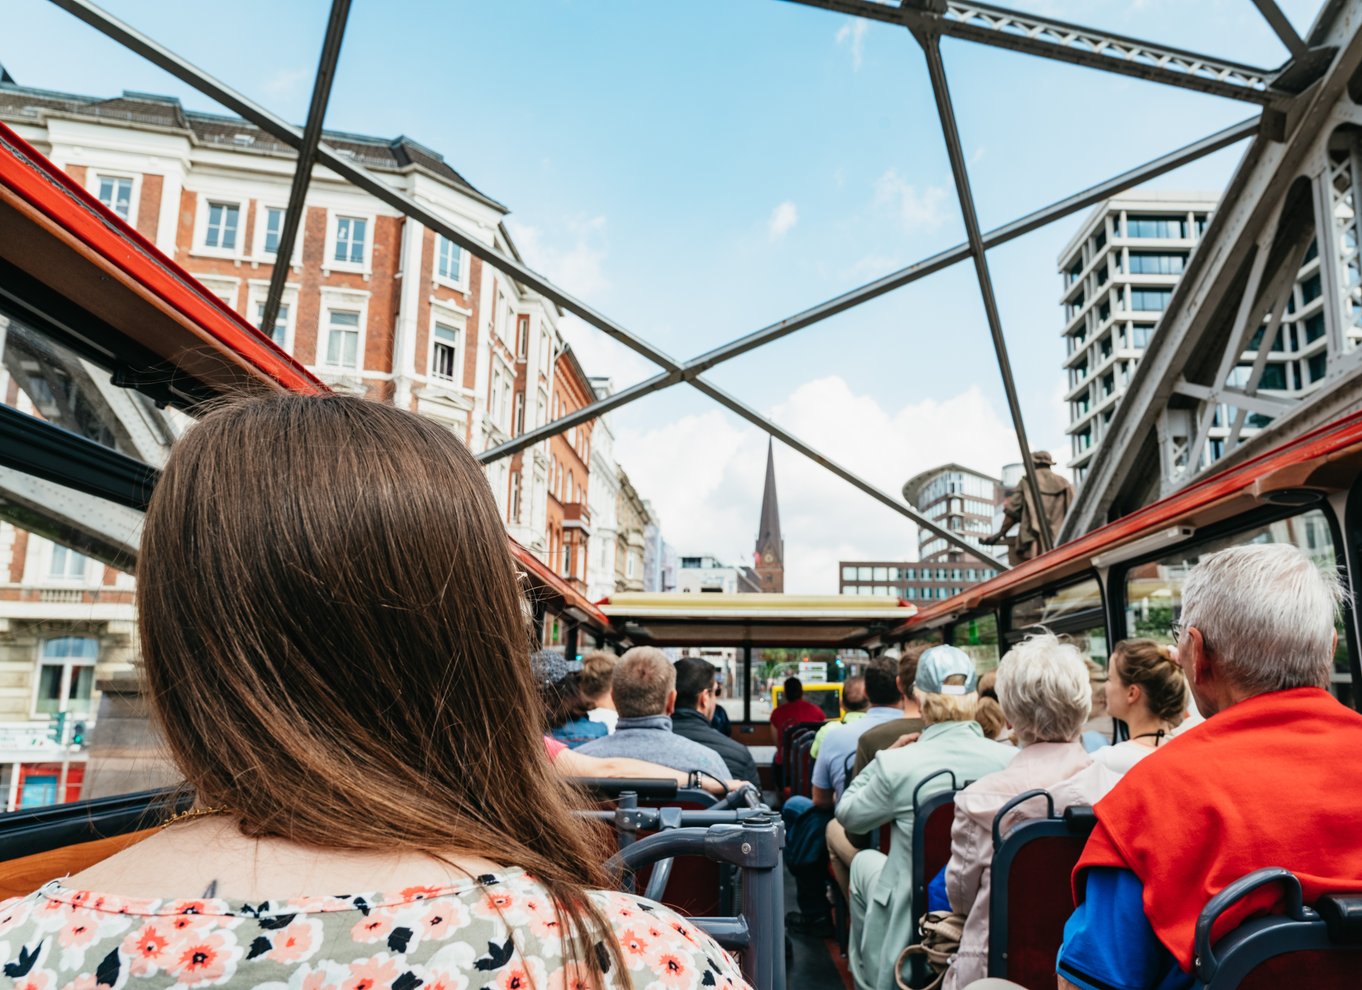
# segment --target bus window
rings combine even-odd
[[[1012,605],[1009,641],[1016,641],[1036,627],[1042,626],[1073,643],[1087,656],[1104,668],[1108,661],[1109,645],[1100,586],[1096,578],[1088,578],[1046,593],[1021,600]]]
[[[1135,566],[1126,574],[1126,627],[1130,636],[1149,638],[1161,643],[1173,643],[1173,626],[1181,612],[1181,588],[1187,573],[1203,556],[1226,548],[1257,543],[1291,543],[1301,548],[1322,567],[1337,567],[1337,557],[1328,520],[1322,511],[1313,509],[1301,514],[1175,551],[1160,559]],[[1346,633],[1341,618],[1337,622],[1338,640],[1330,689],[1344,704],[1353,705],[1354,695]]]
[[[997,616],[992,612],[968,617],[957,622],[951,627],[950,644],[960,648],[973,659],[977,669],[981,674],[996,668],[1000,658]]]

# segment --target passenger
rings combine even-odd
[[[858,741],[852,775],[853,779],[878,752],[888,748],[906,734],[919,733],[925,728],[914,688],[919,661],[924,652],[930,648],[929,644],[912,644],[904,649],[898,661],[896,683],[903,697],[903,708],[902,717],[868,728]]]
[[[821,708],[803,698],[803,683],[798,677],[788,677],[783,684],[784,701],[771,711],[769,720],[776,733],[777,745],[777,755],[779,755],[779,742],[785,729],[789,726],[806,723],[823,723],[826,719],[826,715]]]
[[[1118,642],[1111,653],[1108,679],[1105,686],[1106,707],[1113,717],[1123,720],[1129,729],[1130,738],[1116,745],[1104,747],[1092,752],[1092,765],[1050,789],[1055,798],[1056,809],[1074,804],[1095,804],[1110,791],[1126,772],[1168,740],[1183,718],[1187,708],[1186,678],[1174,658],[1172,649],[1148,639],[1134,639]]]
[[[1015,645],[1001,660],[996,681],[999,704],[1022,748],[1005,768],[982,777],[956,794],[950,858],[946,872],[946,891],[952,911],[967,915],[958,951],[945,974],[943,990],[955,990],[987,975],[993,824],[996,815],[1007,801],[1029,790],[1047,788],[1088,766],[1091,760],[1077,739],[1092,707],[1085,660],[1076,647],[1046,632],[1032,635]],[[1018,806],[1003,825],[1046,813],[1046,802],[1037,800]]]
[[[1300,877],[1307,905],[1324,894],[1355,889],[1362,874],[1362,845],[1355,836],[1362,805],[1353,767],[1362,744],[1362,716],[1328,694],[1337,638],[1335,623],[1343,593],[1335,570],[1320,570],[1302,550],[1289,544],[1258,544],[1211,553],[1189,572],[1183,586],[1178,657],[1205,722],[1163,744],[1155,755],[1138,763],[1096,807],[1098,822],[1073,876],[1078,907],[1068,922],[1058,961],[1060,987],[1192,988],[1195,920],[1207,901],[1233,881],[1264,866],[1284,867]],[[1250,914],[1282,910],[1282,889],[1273,885],[1243,899],[1222,916],[1215,935],[1231,930]]]
[[[74,876],[53,881],[0,910],[0,967],[31,987],[254,986],[448,987],[457,986],[700,986],[741,980],[731,961],[709,938],[666,908],[608,889],[594,830],[570,811],[568,790],[546,762],[513,557],[482,468],[450,430],[410,413],[347,396],[272,394],[211,411],[176,443],[146,513],[137,573],[140,644],[149,704],[197,804],[156,833]],[[649,919],[649,953],[624,953],[619,945],[641,918]]]
[[[605,725],[608,733],[614,733],[617,715],[611,694],[613,672],[619,657],[607,650],[594,650],[583,656],[580,684],[583,694],[592,707],[587,716],[593,721]]]
[[[975,720],[979,722],[986,737],[997,741],[1011,741],[1011,731],[999,703],[995,687],[997,676],[997,670],[991,670],[982,675],[979,682],[979,702],[975,714]]]
[[[914,687],[926,727],[915,744],[881,751],[851,783],[836,807],[836,818],[849,833],[867,832],[884,824],[893,826],[891,851],[888,857],[875,850],[860,851],[852,861],[850,882],[852,927],[849,946],[849,967],[858,990],[895,990],[895,966],[900,950],[908,944],[916,919],[912,917],[912,840],[915,787],[932,773],[949,768],[961,784],[1005,767],[1018,752],[1013,747],[985,739],[978,721],[974,721],[976,674],[972,660],[957,647],[937,645],[921,654]],[[919,796],[924,799],[950,787],[945,777],[934,780]]]
[[[603,757],[629,757],[650,761],[682,771],[702,773],[721,781],[731,778],[725,762],[714,750],[673,733],[671,716],[677,697],[675,667],[662,651],[652,647],[634,647],[625,653],[615,668],[612,685],[612,695],[619,716],[615,733],[586,744],[578,749],[585,755]]]
[[[531,666],[538,684],[546,716],[546,727],[553,738],[573,748],[608,734],[605,726],[588,718],[590,704],[583,695],[578,673],[571,671],[563,654],[552,650],[539,650],[531,656]]]
[[[831,731],[841,726],[861,720],[870,706],[865,690],[864,677],[860,675],[853,675],[845,679],[842,686],[841,702],[843,713],[839,719],[827,722],[816,732],[810,751],[810,756],[816,759],[821,751],[823,742]]]
[[[744,781],[760,789],[760,781],[755,760],[749,748],[715,730],[710,721],[714,710],[718,708],[716,696],[716,666],[698,657],[685,657],[676,662],[676,702],[672,717],[672,733],[711,749],[721,757],[728,770],[727,777]]]
[[[1090,753],[1111,745],[1114,737],[1114,720],[1107,708],[1107,696],[1105,692],[1105,686],[1109,679],[1109,671],[1090,658],[1085,658],[1089,674],[1091,690],[1091,713],[1081,735],[1080,740],[1085,749]]]

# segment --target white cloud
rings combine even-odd
[[[901,177],[895,168],[889,168],[876,180],[874,190],[874,202],[876,206],[891,209],[906,230],[936,229],[946,220],[945,209],[950,191],[945,186],[928,186],[921,190]]]
[[[506,224],[520,251],[530,267],[545,275],[562,289],[590,304],[611,286],[603,268],[606,256],[606,219],[602,216],[588,218],[575,218],[567,222],[558,236],[546,234],[541,228],[508,219]]]
[[[798,213],[796,205],[793,201],[788,200],[779,204],[772,212],[768,221],[768,234],[772,241],[780,239],[791,229],[795,226],[798,220]]]
[[[1014,435],[1005,418],[976,387],[944,401],[929,400],[888,408],[872,396],[858,393],[842,377],[830,376],[803,383],[769,413],[772,419],[829,458],[897,499],[903,482],[920,471],[952,460],[992,474],[1017,458]],[[732,563],[750,563],[761,501],[767,438],[761,431],[714,408],[646,431],[618,422],[615,453],[641,495],[651,500],[660,515],[664,537],[681,553],[712,553]],[[787,592],[836,593],[838,560],[844,559],[917,559],[917,528],[905,518],[778,442],[774,445],[785,552]]]
[[[850,48],[853,71],[859,71],[863,61],[863,54],[864,38],[869,25],[868,21],[862,18],[855,18],[850,22],[843,25],[836,33],[836,41],[839,46],[845,46]]]

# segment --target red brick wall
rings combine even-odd
[[[163,192],[164,179],[161,175],[145,174],[142,178],[140,197],[135,227],[147,240],[155,241]]]

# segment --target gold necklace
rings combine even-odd
[[[224,807],[212,807],[210,808],[193,808],[175,814],[158,827],[163,830],[179,822],[196,818],[227,813],[228,809]]]

